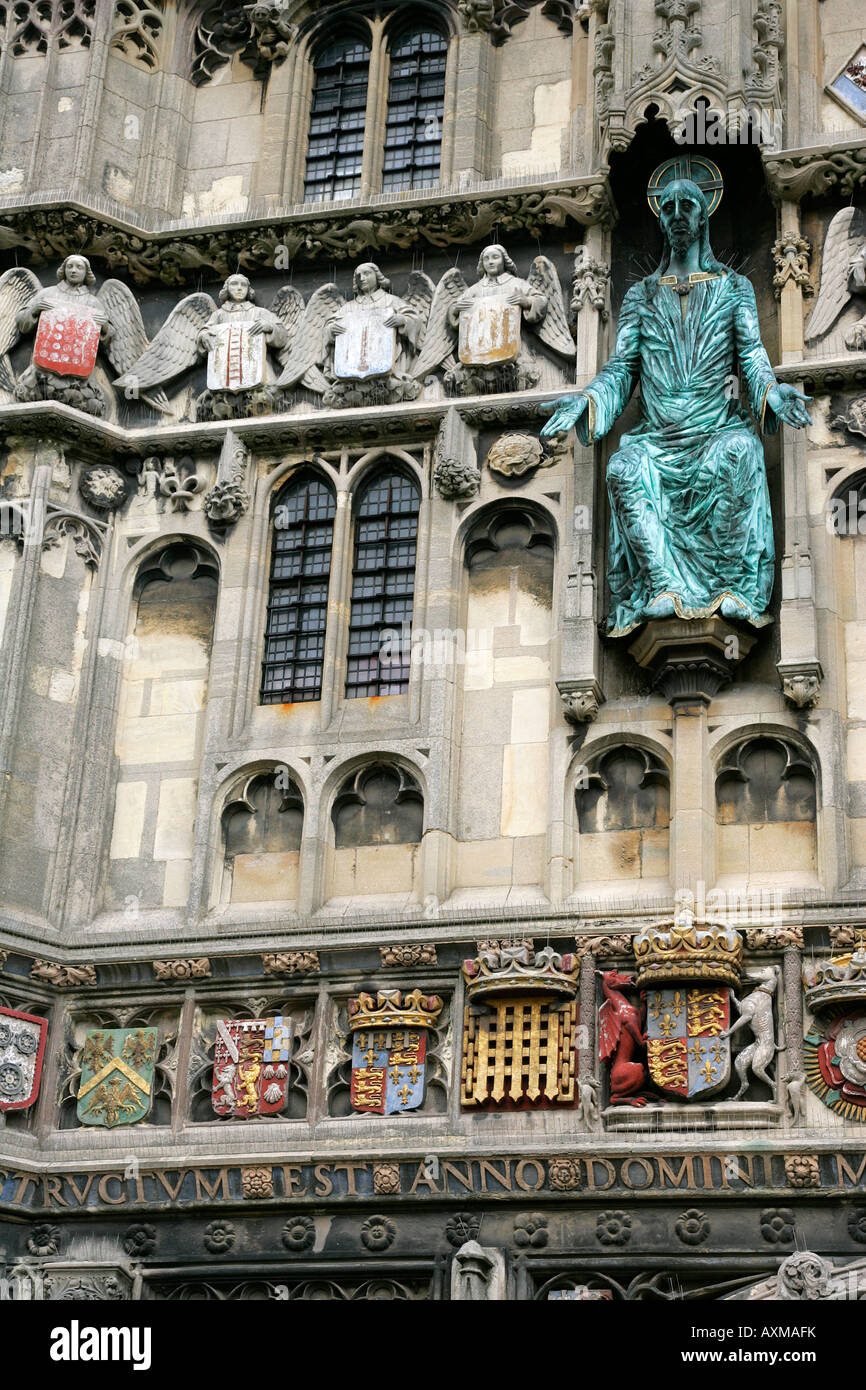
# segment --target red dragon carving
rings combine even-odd
[[[648,1079],[645,1058],[646,1037],[644,1012],[640,1006],[629,1002],[624,991],[635,988],[634,976],[611,969],[602,973],[602,987],[605,999],[599,1011],[599,1052],[602,1059],[609,1059],[610,1104],[645,1106],[648,1098],[640,1093]]]

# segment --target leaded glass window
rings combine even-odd
[[[291,483],[280,493],[275,506],[268,610],[263,667],[261,700],[263,704],[320,700],[321,694],[331,555],[336,504],[333,490],[319,478],[306,476]]]
[[[321,53],[315,65],[315,79],[311,112],[304,195],[306,201],[348,198],[359,192],[361,185],[370,48],[363,40],[351,37],[332,44]]]
[[[349,698],[399,694],[408,688],[418,519],[420,495],[416,482],[400,471],[390,470],[374,477],[360,495],[356,515],[354,562],[351,601],[346,694]]]
[[[383,189],[407,189],[437,183],[439,176],[445,89],[447,40],[434,30],[418,29],[405,34],[392,45],[390,52],[390,70],[384,152]]]

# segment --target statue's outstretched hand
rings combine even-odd
[[[812,423],[807,404],[812,398],[801,394],[791,384],[778,384],[770,388],[767,397],[767,403],[781,420],[794,428],[802,428]]]
[[[558,398],[555,402],[542,404],[539,408],[541,413],[553,412],[550,419],[541,429],[541,434],[547,437],[566,432],[573,427],[587,409],[587,397],[580,392]]]

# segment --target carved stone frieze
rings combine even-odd
[[[796,925],[770,927],[747,928],[745,933],[747,948],[751,951],[776,951],[791,947],[802,949],[804,943],[802,926]]]
[[[344,210],[323,209],[323,216],[301,213],[264,224],[234,224],[230,227],[163,232],[142,223],[106,221],[96,213],[66,204],[3,210],[0,222],[5,247],[27,249],[34,265],[73,253],[99,257],[113,271],[123,271],[138,285],[157,281],[169,285],[230,275],[240,261],[247,271],[272,271],[279,247],[287,262],[294,259],[331,261],[360,258],[367,250],[406,250],[419,244],[440,247],[474,244],[499,229],[538,236],[551,228],[564,228],[570,220],[588,226],[612,219],[614,214],[606,173],[546,186],[505,188],[475,195],[443,195],[421,201],[402,200],[398,209],[390,201]]]
[[[611,934],[587,936],[581,935],[575,938],[575,948],[578,955],[591,954],[599,960],[604,960],[622,956],[631,957],[633,936],[627,933],[613,933]]]
[[[242,1191],[244,1199],[266,1199],[274,1196],[273,1170],[270,1166],[253,1165],[241,1167]]]
[[[205,957],[195,958],[164,960],[153,960],[152,965],[157,980],[168,981],[202,979],[209,978],[211,974],[211,967],[210,960]]]
[[[290,975],[299,974],[318,973],[320,969],[319,955],[317,951],[308,951],[299,950],[263,954],[262,959],[265,974],[275,975],[286,974]]]
[[[92,965],[70,966],[41,959],[35,959],[30,971],[30,979],[41,981],[62,989],[97,984],[96,968]]]
[[[435,966],[437,962],[437,953],[435,944],[429,943],[417,943],[419,944],[383,946],[379,948],[382,967],[431,965]]]
[[[118,469],[104,465],[99,465],[85,470],[80,476],[79,490],[84,500],[97,510],[111,512],[121,507],[128,494],[128,481]]]
[[[798,202],[807,195],[820,196],[835,189],[842,198],[850,198],[866,181],[866,138],[836,146],[821,146],[790,155],[781,156],[770,153],[764,155],[765,172],[771,195],[777,200]]]

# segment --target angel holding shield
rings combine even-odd
[[[357,265],[352,278],[353,298],[345,301],[334,283],[321,286],[310,298],[291,354],[278,384],[292,386],[298,383],[322,396],[328,407],[397,402],[414,399],[420,394],[420,386],[410,373],[411,361],[422,340],[434,289],[428,276],[417,270],[410,275],[405,298],[390,293],[390,282],[374,262]]]
[[[108,401],[100,386],[92,380],[99,350],[103,348],[114,370],[124,372],[147,347],[147,338],[137,301],[131,291],[119,280],[107,279],[97,293],[93,288],[96,278],[86,257],[72,253],[59,266],[56,285],[43,287],[35,274],[24,267],[14,267],[0,276],[0,386],[24,402],[56,400],[101,418],[106,412]],[[17,380],[8,355],[20,338],[36,329],[36,338],[31,362]],[[164,397],[142,398],[161,409]]]
[[[569,330],[563,294],[556,269],[547,257],[536,256],[528,280],[519,276],[514,262],[502,244],[491,244],[482,250],[477,265],[478,280],[468,287],[459,269],[448,270],[438,285],[431,307],[426,339],[412,373],[419,379],[440,365],[446,367],[446,384],[464,394],[506,389],[526,389],[537,384],[541,373],[523,335],[524,326],[561,358],[573,359],[577,353]],[[454,355],[454,335],[457,339],[457,360]]]
[[[249,279],[241,273],[228,276],[216,302],[206,292],[193,292],[178,303],[149,345],[114,384],[129,392],[142,393],[156,385],[163,385],[195,365],[207,353],[207,390],[196,399],[196,411],[198,419],[223,418],[270,412],[277,407],[268,352],[272,350],[281,366],[287,359],[303,309],[303,298],[291,285],[279,288],[268,309],[257,305]]]

